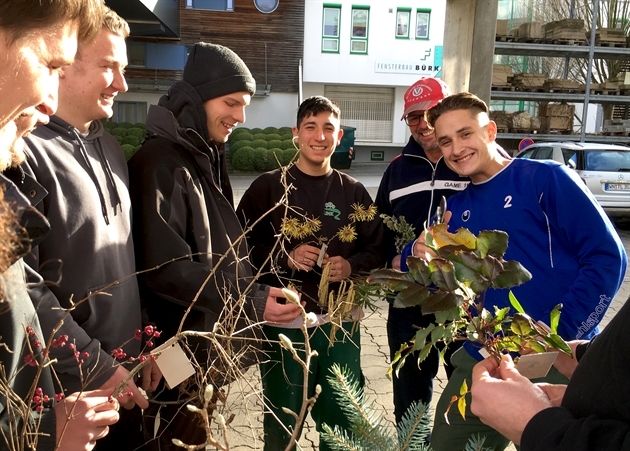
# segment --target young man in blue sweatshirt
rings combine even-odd
[[[405,120],[411,134],[409,141],[400,154],[393,159],[383,175],[375,201],[380,213],[397,218],[403,217],[413,228],[418,235],[435,213],[442,197],[449,197],[464,189],[469,184],[469,178],[461,176],[448,167],[437,144],[433,130],[425,123],[424,112],[452,93],[447,85],[437,78],[423,77],[407,89],[404,96],[405,108],[401,120]],[[398,424],[413,401],[419,401],[430,404],[433,392],[433,380],[437,374],[440,359],[438,349],[433,349],[420,366],[415,358],[409,358],[392,378],[395,419]],[[396,308],[390,303],[388,312],[387,331],[391,361],[404,343],[410,342],[415,335],[418,327],[426,327],[434,321],[434,315],[423,315],[420,307]],[[395,234],[390,230],[386,230],[384,245],[388,266],[400,269],[400,255],[395,246]],[[450,355],[460,346],[454,342],[445,355],[447,376],[453,369],[448,363]]]
[[[495,140],[497,131],[495,123],[489,119],[487,105],[473,94],[461,93],[449,97],[427,112],[427,121],[435,130],[436,138],[447,164],[460,175],[470,176],[471,183],[465,190],[449,199],[449,231],[463,227],[475,234],[488,229],[504,230],[510,237],[505,259],[518,261],[533,274],[532,280],[512,290],[528,314],[536,320],[548,322],[550,312],[558,303],[563,305],[558,332],[566,340],[589,339],[599,331],[597,327],[621,284],[627,267],[627,257],[620,239],[610,221],[593,196],[575,173],[556,162],[505,158]],[[467,409],[465,422],[458,414],[449,414],[450,426],[445,420],[443,414],[453,394],[458,393],[463,380],[471,380],[472,368],[482,357],[468,341],[451,359],[455,370],[438,403],[431,443],[436,451],[463,449],[468,439],[475,434],[487,437],[485,445],[495,450],[503,450],[510,441],[498,432],[485,425]],[[486,291],[486,306],[509,307],[507,290],[491,290]],[[422,256],[426,250],[423,240],[419,239],[403,250],[403,263],[410,254]],[[553,369],[545,380],[557,383],[567,380]]]

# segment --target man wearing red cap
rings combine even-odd
[[[464,189],[470,180],[466,177],[461,177],[445,165],[433,131],[428,126],[424,117],[424,112],[452,93],[444,82],[435,78],[422,78],[408,88],[404,96],[405,108],[401,118],[408,125],[411,136],[402,153],[395,157],[383,175],[376,199],[376,205],[381,213],[398,218],[404,216],[405,220],[414,227],[416,236],[422,231],[425,223],[430,223],[442,196],[448,197]],[[409,358],[393,379],[394,404],[396,420],[398,424],[409,406],[415,401],[430,403],[433,390],[433,381],[439,367],[439,352],[433,348],[430,354],[419,367],[415,358]],[[419,306],[401,309],[395,308],[390,303],[387,327],[391,359],[402,346],[414,337],[418,327],[427,327],[434,319],[434,315],[423,315]],[[400,269],[400,252],[396,249],[394,232],[388,231],[385,242],[388,262],[393,268]],[[451,371],[447,365],[447,375]]]

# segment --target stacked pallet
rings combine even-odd
[[[626,47],[626,38],[625,33],[623,29],[611,28],[599,28],[596,30],[595,45],[597,46],[620,47]]]
[[[493,64],[492,81],[492,87],[509,87],[512,80],[512,67],[508,65],[503,65]]]
[[[602,128],[602,132],[606,134],[612,135],[616,135],[627,136],[630,134],[630,119],[626,120],[609,119],[605,120]]]
[[[544,25],[543,30],[545,39],[553,42],[558,40],[562,43],[581,43],[585,42],[585,31],[583,19],[564,19],[556,21],[550,22]]]
[[[572,80],[558,79],[547,79],[542,87],[549,92],[574,93],[585,93],[585,86],[578,82]]]
[[[507,19],[503,19],[501,20],[497,20],[496,27],[496,35],[499,36],[506,36],[508,33],[508,21]]]
[[[511,114],[511,124],[510,131],[518,133],[518,132],[525,133],[536,133],[541,127],[541,119],[537,117],[533,117],[527,112],[519,112]]]
[[[545,38],[545,33],[543,30],[543,25],[539,22],[534,21],[532,22],[526,22],[520,25],[518,29],[518,35],[519,41],[524,41],[533,40],[535,41],[540,39]]]
[[[521,73],[514,75],[512,81],[512,85],[517,88],[524,91],[542,91],[544,88],[544,84],[547,80],[546,74],[532,73]]]
[[[541,120],[542,129],[548,132],[552,131],[567,132],[571,132],[573,127],[573,119],[575,111],[575,105],[563,103],[557,104],[551,104],[543,105],[539,108],[539,116]]]
[[[505,133],[509,132],[514,133],[524,133],[537,134],[541,127],[541,119],[537,117],[533,117],[527,112],[514,112],[512,113],[504,111],[491,111],[489,115],[491,120],[495,121],[498,133]]]
[[[498,111],[490,111],[489,115],[490,119],[496,123],[498,133],[506,133],[510,131],[511,123],[511,113],[504,111],[500,110]]]

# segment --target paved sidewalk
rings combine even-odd
[[[385,376],[389,363],[389,354],[386,331],[387,303],[380,300],[378,310],[365,318],[362,322],[362,366],[366,381],[366,394],[379,406],[384,417],[390,422],[393,431],[394,423],[391,382]],[[235,415],[229,434],[230,450],[262,450],[262,407],[258,399],[261,394],[260,378],[257,368],[252,368],[247,373],[245,378],[239,382],[241,387],[234,387],[232,395],[227,398],[231,401],[227,411]],[[362,181],[374,198],[382,173],[387,165],[370,163],[354,164],[352,168],[346,172]],[[602,324],[607,324],[630,294],[630,270],[626,275],[622,288],[614,300]],[[309,418],[297,449],[302,450],[314,451],[318,449],[318,436],[313,425]],[[230,174],[237,204],[245,189],[259,174]],[[444,371],[440,369],[435,385],[433,407],[442,392],[446,379]],[[627,243],[630,236],[630,231],[624,229],[621,233]],[[513,446],[508,450],[516,450]]]

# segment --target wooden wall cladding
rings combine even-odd
[[[270,84],[272,92],[298,92],[298,72],[299,60],[303,58],[304,22],[304,0],[280,0],[277,9],[268,15],[256,10],[253,0],[234,0],[234,12],[196,10],[185,8],[185,0],[181,0],[181,41],[185,44],[192,44],[201,41],[224,45],[236,52],[246,63],[259,85]]]
[[[127,67],[125,70],[125,77],[129,80],[151,80],[157,82],[169,81],[172,82],[183,79],[183,70],[168,70],[158,69],[136,68]]]

